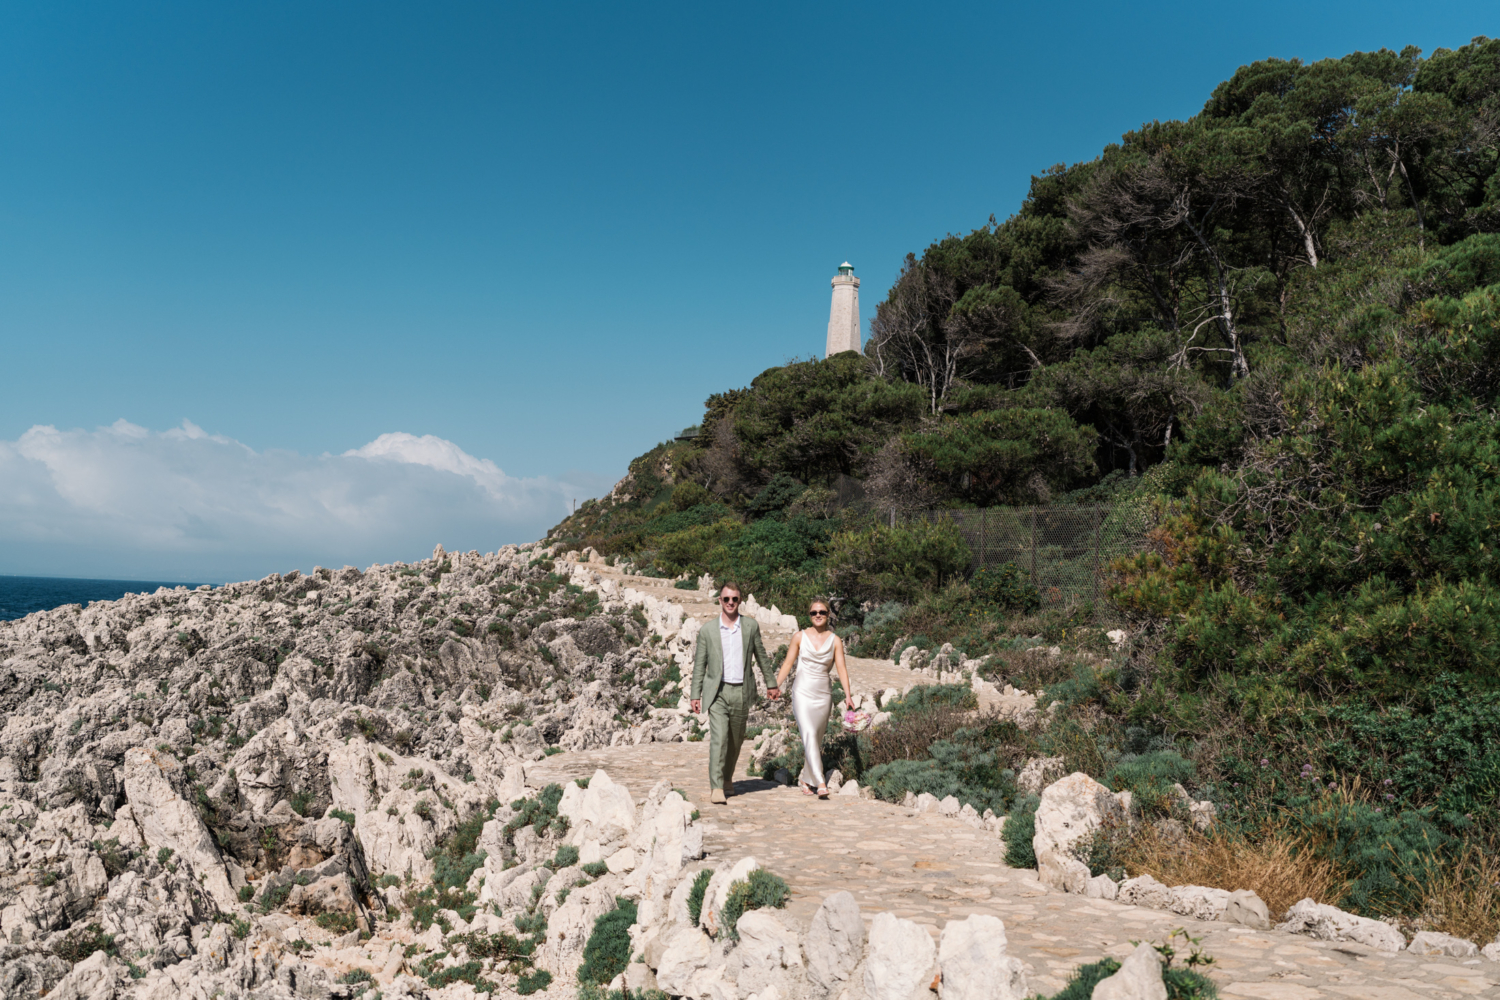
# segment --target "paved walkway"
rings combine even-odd
[[[586,777],[601,767],[639,798],[665,777],[703,811],[709,860],[733,861],[748,854],[787,880],[793,890],[789,909],[805,925],[825,895],[845,888],[854,893],[867,917],[883,909],[926,925],[935,935],[946,921],[979,912],[1004,919],[1012,953],[1027,963],[1032,989],[1047,994],[1061,988],[1073,968],[1107,955],[1126,956],[1133,940],[1162,940],[1175,928],[1184,927],[1217,962],[1210,970],[1224,997],[1293,1000],[1352,997],[1385,1000],[1471,996],[1500,997],[1500,964],[1377,953],[1363,946],[1188,919],[1171,913],[1059,893],[1038,884],[1034,871],[1006,868],[999,839],[952,819],[857,797],[834,796],[824,802],[760,779],[740,781],[728,806],[708,806],[707,742],[654,744],[556,755],[527,767],[528,781],[544,782]]]
[[[1301,936],[1189,919],[1175,914],[1060,893],[1039,884],[1035,872],[1005,867],[1001,841],[958,820],[855,797],[834,796],[825,802],[764,780],[741,779],[728,806],[708,806],[707,742],[640,745],[557,755],[527,766],[530,783],[585,777],[601,767],[639,798],[665,776],[699,806],[706,824],[705,846],[711,861],[732,861],[749,854],[787,880],[793,890],[789,910],[805,924],[826,894],[846,889],[854,893],[867,918],[884,909],[927,926],[936,935],[946,921],[984,912],[1004,919],[1012,953],[1027,963],[1031,988],[1046,995],[1060,989],[1074,968],[1108,955],[1124,958],[1132,949],[1131,940],[1162,940],[1176,928],[1185,928],[1216,961],[1209,971],[1226,1000],[1314,1000],[1353,997],[1363,1000],[1415,1000],[1419,998],[1500,997],[1500,966],[1483,959],[1464,960],[1381,954],[1358,944],[1324,942]],[[856,659],[849,664],[855,690],[863,692],[932,681],[888,661]],[[589,567],[623,584],[680,602],[688,613],[705,620],[717,611],[706,594],[677,590],[649,577],[628,577],[596,564]],[[772,650],[788,636],[767,630],[766,644]],[[750,754],[741,758],[741,776]]]

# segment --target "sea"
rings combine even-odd
[[[14,620],[38,611],[48,610],[69,604],[87,605],[91,601],[120,599],[126,593],[154,592],[158,587],[197,586],[189,583],[13,576],[0,575],[0,620]]]

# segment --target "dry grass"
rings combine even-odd
[[[1149,874],[1168,886],[1190,884],[1229,890],[1248,889],[1255,891],[1266,904],[1274,921],[1290,907],[1305,897],[1330,904],[1341,896],[1348,879],[1332,862],[1319,859],[1283,825],[1264,828],[1252,840],[1221,833],[1199,834],[1193,831],[1179,837],[1167,836],[1153,824],[1144,824],[1119,847],[1119,856],[1131,875]]]
[[[1423,906],[1425,921],[1431,928],[1470,940],[1482,946],[1495,940],[1500,931],[1500,852],[1500,844],[1469,840],[1455,863],[1443,866],[1426,888]]]
[[[898,760],[922,760],[928,758],[928,750],[933,742],[949,738],[956,730],[976,724],[976,714],[972,709],[944,704],[935,704],[918,711],[911,711],[895,717],[882,727],[867,731],[863,761],[865,769]]]

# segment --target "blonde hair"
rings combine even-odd
[[[831,603],[828,599],[821,597],[815,597],[809,601],[808,607],[809,613],[814,605],[822,604],[828,612],[828,623],[831,625],[835,619],[835,614]]]

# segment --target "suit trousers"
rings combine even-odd
[[[754,681],[748,678],[745,684],[733,685],[721,682],[718,692],[708,706],[710,738],[710,789],[722,789],[731,784],[747,728],[749,697],[746,689]]]

